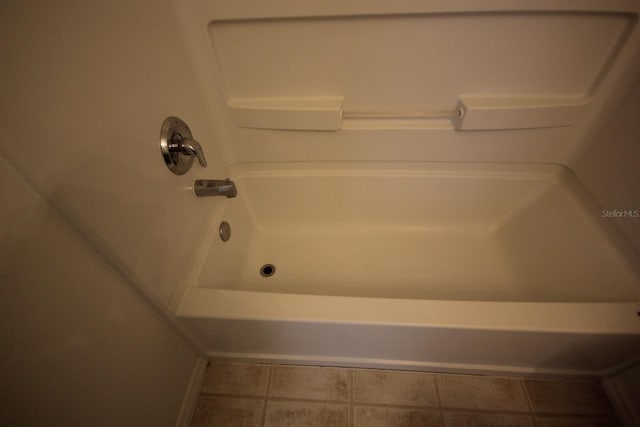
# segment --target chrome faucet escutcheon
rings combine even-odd
[[[178,175],[184,174],[191,168],[194,158],[197,158],[199,163],[202,167],[206,167],[207,163],[202,146],[194,139],[188,126],[185,122],[176,117],[168,117],[163,123],[161,128],[160,143],[160,147],[164,162],[171,172]]]

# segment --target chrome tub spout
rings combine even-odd
[[[224,196],[228,198],[233,198],[237,196],[237,190],[234,182],[227,178],[224,180],[196,180],[194,183],[194,191],[197,197],[214,196]]]

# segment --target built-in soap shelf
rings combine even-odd
[[[446,120],[450,121],[456,130],[466,131],[479,130],[526,129],[569,126],[576,122],[583,103],[571,98],[517,98],[495,97],[466,97],[460,97],[456,106],[450,109],[433,109],[417,111],[353,111],[343,109],[344,97],[292,98],[269,98],[234,100],[230,102],[236,126],[245,128],[283,130],[316,131],[337,131],[342,129],[344,121],[365,120],[369,121]]]
[[[581,107],[585,104],[580,100],[565,98],[517,98],[495,97],[460,97],[456,109],[457,114],[451,119],[456,130],[488,130],[511,129],[527,129],[569,126],[577,122]]]
[[[336,131],[342,129],[343,97],[318,97],[316,98],[267,98],[240,100],[234,100],[230,102],[236,126],[246,128],[291,130],[322,131]]]

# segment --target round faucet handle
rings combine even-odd
[[[202,147],[192,136],[189,128],[183,121],[176,117],[168,117],[163,123],[161,128],[160,143],[160,147],[164,161],[170,171],[176,174],[181,175],[187,172],[190,168],[193,162],[195,156],[202,167],[207,167],[207,162]]]
[[[183,137],[178,133],[171,138],[178,137],[178,146],[180,151],[185,154],[196,157],[202,167],[206,167],[207,163],[204,154],[204,152],[200,144],[194,139],[190,137]]]

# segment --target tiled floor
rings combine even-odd
[[[273,427],[309,427],[346,426],[359,427],[470,426],[515,427],[606,427],[618,425],[606,396],[598,383],[579,381],[552,381],[476,376],[359,369],[231,363],[212,363],[209,367],[192,422],[192,426]]]

